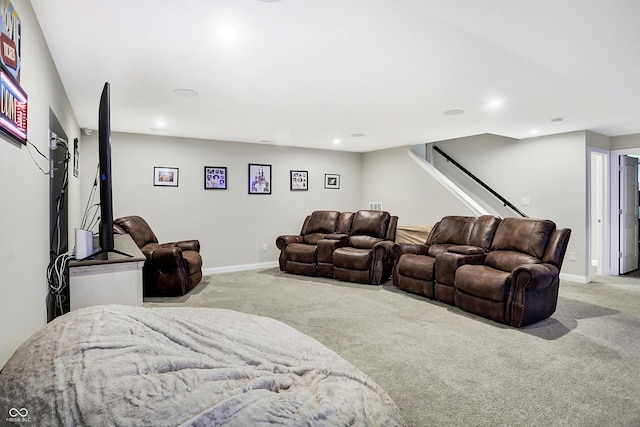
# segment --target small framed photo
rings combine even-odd
[[[308,171],[290,170],[290,191],[308,191]]]
[[[178,187],[179,169],[171,167],[154,167],[154,186],[161,186]]]
[[[204,190],[226,190],[228,181],[227,180],[227,167],[211,166],[204,166]]]
[[[327,189],[339,189],[340,187],[340,175],[338,174],[325,174],[324,183],[324,188]]]
[[[248,194],[271,194],[271,165],[261,164],[248,164]]]

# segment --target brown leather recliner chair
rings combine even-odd
[[[146,261],[144,265],[144,296],[177,296],[184,295],[196,286],[202,280],[202,260],[200,254],[200,244],[198,240],[189,240],[159,244],[156,236],[145,220],[138,216],[126,216],[114,220],[114,230],[122,234],[129,234],[146,257]]]
[[[504,218],[498,226],[491,244],[491,248],[483,263],[479,265],[462,265],[455,271],[455,304],[464,310],[503,323],[517,327],[528,325],[547,318],[556,311],[559,286],[559,273],[571,233],[570,229],[557,229],[552,221],[527,218]]]
[[[454,285],[453,281],[455,270],[461,265],[468,263],[481,263],[488,250],[500,218],[489,215],[485,215],[478,218],[470,216],[446,216],[434,225],[425,243],[421,244],[398,243],[394,247],[396,262],[393,274],[393,284],[403,290],[454,305]]]
[[[330,210],[320,210],[314,212],[306,217],[299,235],[282,235],[277,237],[276,241],[276,245],[281,251],[279,259],[279,266],[281,271],[285,271],[289,273],[311,276],[316,276],[318,272],[317,261],[318,243],[328,235],[336,232],[341,216],[341,212]]]
[[[346,281],[378,285],[386,281],[390,276],[394,264],[393,247],[395,239],[398,217],[392,216],[386,211],[359,210],[353,217],[349,236],[344,241],[344,246],[336,248],[333,252],[333,278]]]

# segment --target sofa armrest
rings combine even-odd
[[[384,240],[375,244],[372,249],[373,259],[371,265],[372,270],[370,273],[370,283],[378,285],[386,281],[390,276],[394,266],[395,260],[394,250],[396,243],[390,240]]]
[[[169,267],[178,267],[182,261],[182,249],[177,246],[170,246],[155,244],[147,244],[140,250],[144,253],[148,264],[154,267],[160,267],[164,268]]]
[[[184,251],[193,251],[200,252],[200,244],[199,240],[186,240],[180,241],[175,243],[175,245]]]
[[[551,264],[542,263],[540,264],[526,264],[516,267],[511,273],[515,284],[522,287],[528,291],[544,289],[555,283],[559,277],[559,272],[558,268]]]
[[[397,261],[403,254],[410,254],[427,255],[428,248],[425,244],[405,243],[394,243],[393,248],[394,257]]]
[[[347,235],[328,235],[334,237],[322,239],[323,240],[318,241],[317,250],[317,263],[333,264],[333,252],[338,248],[346,246],[347,240],[348,239]],[[341,238],[335,238],[341,236]]]
[[[451,246],[451,247],[447,248],[447,252],[463,255],[481,255],[485,254],[485,250],[477,246],[461,245]]]
[[[277,237],[276,241],[276,245],[280,250],[284,250],[288,244],[295,243],[300,243],[304,240],[303,239],[301,235],[282,235]]]

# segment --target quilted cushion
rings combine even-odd
[[[351,230],[351,235],[354,236],[362,235],[369,236],[381,239],[385,238],[391,217],[389,213],[384,211],[374,211],[362,210],[357,212],[353,220]]]
[[[306,226],[305,234],[322,233],[333,233],[336,229],[337,223],[340,213],[336,211],[314,211],[311,215],[309,220]]]

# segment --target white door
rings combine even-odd
[[[638,158],[622,155],[620,159],[620,273],[621,274],[634,270],[638,268],[638,181]]]

